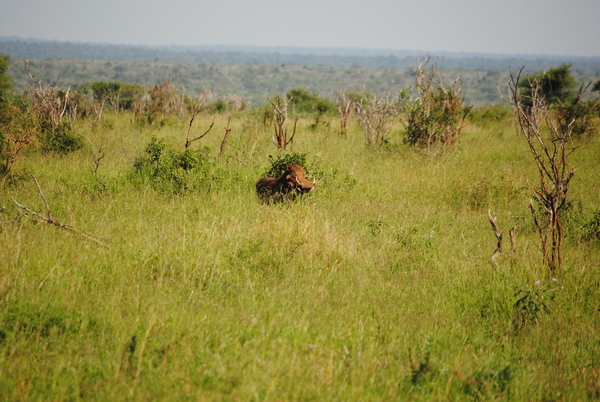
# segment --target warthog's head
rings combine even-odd
[[[312,190],[314,186],[314,183],[307,180],[305,173],[301,166],[296,164],[286,164],[286,171],[280,178],[285,178],[287,186],[292,191],[296,191],[300,193],[305,194]]]
[[[292,198],[299,194],[306,194],[314,188],[314,182],[308,181],[304,171],[300,165],[294,164],[286,164],[286,171],[280,177],[276,178],[269,177],[259,179],[256,184],[257,193],[261,199],[271,199],[274,201],[281,201],[285,197]]]

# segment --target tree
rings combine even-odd
[[[532,87],[535,86],[539,91],[538,95],[543,99],[546,105],[550,106],[573,101],[577,84],[570,70],[572,64],[564,64],[558,67],[553,68],[534,76],[530,76],[526,79],[519,82],[519,88],[521,92],[524,107],[531,107]]]
[[[296,89],[291,89],[287,92],[286,96],[289,101],[294,107],[296,113],[311,113],[316,112],[321,115],[333,109],[332,102],[328,99],[320,97],[318,93],[311,92],[306,88],[294,88]]]
[[[511,70],[509,83],[514,109],[517,118],[519,131],[527,141],[529,149],[538,169],[539,185],[532,190],[539,209],[534,207],[533,201],[530,201],[530,207],[534,222],[539,233],[543,257],[551,273],[559,269],[562,263],[562,247],[564,235],[564,229],[562,223],[562,215],[567,206],[567,196],[570,182],[574,174],[574,169],[568,162],[568,158],[576,148],[572,142],[572,124],[564,125],[560,123],[547,107],[547,94],[539,80],[526,80],[528,86],[521,90],[520,73],[515,77]],[[524,107],[524,100],[529,100],[529,107]],[[524,92],[529,94],[526,98]]]

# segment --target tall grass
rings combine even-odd
[[[292,151],[308,153],[307,161],[324,172],[314,192],[292,204],[262,205],[255,194],[254,183],[269,164],[268,155],[277,152],[260,120],[249,114],[234,117],[226,153],[217,155],[227,119],[218,116],[212,133],[191,147],[210,146],[215,184],[176,194],[130,180],[135,158],[142,155],[152,136],[163,138],[170,148],[183,151],[187,121],[171,121],[161,127],[132,125],[130,115],[108,115],[97,129],[83,122],[75,131],[104,146],[105,157],[94,175],[90,147],[62,156],[29,152],[13,167],[22,177],[0,193],[0,400],[332,400],[592,400],[600,398],[600,253],[597,240],[584,239],[583,232],[600,205],[599,139],[587,139],[572,156],[576,172],[571,189],[572,208],[567,223],[564,269],[555,279],[546,275],[535,229],[528,211],[530,192],[527,181],[535,182],[535,168],[524,143],[505,120],[487,127],[469,126],[456,147],[442,158],[432,158],[402,144],[401,128],[396,126],[386,147],[365,147],[359,125],[351,126],[348,138],[339,138],[334,129],[308,130],[309,121],[300,121]],[[110,248],[50,225],[18,219],[13,199],[39,211],[44,204],[30,175],[38,179],[55,218],[101,237]],[[496,242],[486,217],[491,208],[502,231],[517,224],[517,253],[513,256],[506,246],[496,271],[489,261]],[[212,120],[206,117],[197,121],[197,127],[208,126]]]

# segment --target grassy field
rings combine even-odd
[[[308,154],[309,166],[322,177],[311,194],[293,203],[262,205],[255,194],[254,183],[269,166],[268,155],[277,153],[260,119],[249,113],[232,118],[232,134],[223,155],[218,153],[227,117],[217,116],[214,130],[192,148],[210,146],[210,165],[190,189],[178,195],[134,177],[134,164],[154,135],[165,140],[168,147],[183,151],[188,120],[171,120],[161,127],[135,125],[128,114],[107,114],[99,128],[83,121],[74,130],[90,140],[82,150],[63,156],[30,151],[14,167],[22,178],[0,190],[0,400],[200,400],[471,401],[574,401],[600,399],[600,243],[587,237],[600,205],[600,138],[585,139],[570,159],[576,170],[569,195],[572,204],[565,217],[564,267],[550,276],[542,263],[538,236],[527,208],[531,194],[527,181],[537,185],[536,169],[524,139],[517,136],[510,122],[485,127],[467,126],[456,148],[436,158],[402,144],[401,124],[393,131],[391,145],[366,147],[359,126],[352,126],[348,138],[340,138],[333,127],[311,131],[302,119],[292,151]],[[15,201],[39,212],[46,208],[32,177],[37,179],[54,218],[99,237],[107,248],[77,233],[23,218],[19,220]],[[495,269],[489,261],[497,242],[487,217],[490,208],[507,240],[510,227],[517,225],[517,254],[513,255],[507,243]],[[194,122],[197,132],[203,132],[213,119],[206,115]],[[105,154],[95,174],[92,154],[102,147]]]

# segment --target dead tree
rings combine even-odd
[[[29,76],[28,88],[27,92],[31,101],[33,113],[36,117],[43,130],[50,132],[62,126],[64,122],[72,123],[75,119],[77,115],[77,104],[74,100],[69,87],[65,91],[58,88],[57,85],[58,80],[48,86],[43,85],[41,81],[36,79],[35,75],[30,72],[29,65],[29,60],[24,60],[25,69]]]
[[[355,99],[350,96],[348,90],[337,90],[336,93],[337,101],[336,99],[336,104],[340,117],[340,136],[346,137],[348,133],[348,122],[352,117],[355,111],[356,105]]]
[[[278,95],[273,99],[269,99],[270,102],[273,108],[273,117],[274,131],[272,137],[272,141],[279,150],[280,151],[285,151],[287,146],[291,143],[295,137],[298,119],[296,118],[294,122],[293,133],[288,137],[288,130],[285,124],[287,117],[287,110],[291,99],[284,99]]]
[[[575,119],[562,126],[553,116],[548,109],[545,98],[541,95],[539,81],[529,81],[531,92],[526,98],[519,90],[519,83],[523,67],[515,77],[511,70],[508,84],[512,97],[514,111],[518,124],[518,129],[527,142],[538,171],[539,185],[532,190],[540,212],[539,218],[531,200],[530,207],[534,221],[539,233],[543,258],[551,272],[560,268],[562,263],[562,248],[564,233],[561,217],[562,212],[566,206],[569,184],[574,174],[574,169],[568,165],[568,158],[576,148],[572,143],[571,134]],[[545,130],[550,132],[549,138],[545,138],[544,134]]]
[[[188,128],[185,145],[186,150],[191,144],[193,142],[202,138],[209,133],[214,125],[214,120],[206,131],[201,135],[194,138],[190,138],[192,133],[192,127],[195,117],[202,111],[206,109],[205,102],[206,104],[206,97],[203,95],[201,95],[198,101],[191,106],[190,111],[191,116]]]
[[[356,106],[357,117],[362,124],[364,129],[364,137],[367,145],[375,144],[379,145],[387,141],[392,128],[394,120],[399,113],[397,105],[397,99],[388,92],[376,95],[368,95],[364,94]]]

